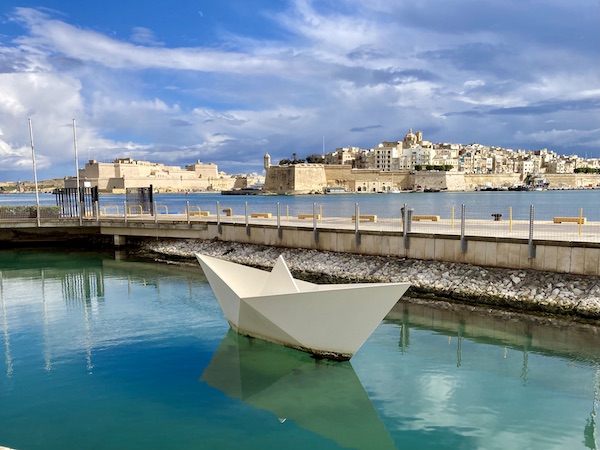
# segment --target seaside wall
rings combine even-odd
[[[580,174],[570,173],[568,174],[547,174],[543,176],[549,183],[549,188],[587,188],[600,186],[600,174]]]
[[[414,172],[412,184],[414,188],[419,187],[426,189],[430,189],[454,191],[463,191],[466,189],[465,180],[465,175],[461,172],[444,172],[428,171],[422,172]]]
[[[314,229],[301,227],[283,226],[278,230],[276,226],[268,225],[220,224],[213,222],[172,225],[158,224],[158,228],[146,228],[139,224],[101,224],[101,234],[158,238],[179,238],[217,240],[273,246],[359,254],[401,257],[413,259],[464,263],[483,266],[518,269],[531,269],[554,272],[596,276],[600,275],[600,243],[578,243],[558,241],[534,241],[535,258],[530,257],[528,240],[524,239],[485,237],[467,237],[466,248],[464,253],[459,236],[453,235],[408,234],[407,249],[401,232],[361,231],[358,236],[351,230]]]
[[[522,183],[523,179],[523,175],[516,173],[510,173],[506,174],[465,174],[464,177],[466,190],[475,190],[476,187],[481,186],[492,185],[490,187],[500,188],[498,187],[508,187],[513,185]]]
[[[272,166],[267,169],[266,173],[264,191],[280,194],[306,194],[315,192],[322,193],[323,187],[327,185],[324,168],[322,164],[293,164],[295,165]]]
[[[419,187],[425,189],[435,189],[453,191],[471,191],[480,186],[488,186],[498,188],[521,184],[525,176],[518,173],[496,174],[467,174],[453,171],[447,172],[428,171],[408,172],[391,172],[372,169],[354,169],[349,165],[298,164],[287,166],[271,166],[267,171],[265,186],[266,191],[282,194],[320,192],[324,186],[342,186],[352,192],[382,192],[392,188],[404,190],[411,190]],[[542,176],[549,182],[549,188],[580,188],[600,186],[600,175],[590,174],[546,174]]]
[[[412,189],[412,184],[411,175],[407,172],[402,173],[398,172],[389,172],[372,169],[354,169],[349,165],[324,165],[325,174],[328,186],[343,186],[348,190],[354,192],[379,192],[387,190],[391,188],[405,190]]]

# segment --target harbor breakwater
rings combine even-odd
[[[271,268],[279,255],[283,255],[295,277],[318,283],[377,282],[411,282],[409,294],[417,296],[438,297],[463,303],[537,313],[544,313],[570,317],[580,320],[600,321],[600,278],[593,276],[585,276],[521,269],[517,270],[485,267],[466,264],[411,259],[396,257],[373,256],[302,249],[296,249],[213,240],[144,240],[138,250],[158,261],[166,262],[177,260],[196,265],[194,254],[196,252],[263,269]]]

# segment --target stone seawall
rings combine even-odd
[[[435,295],[463,302],[532,312],[555,314],[582,320],[600,321],[600,278],[591,276],[582,276],[530,270],[516,270],[484,267],[466,264],[418,260],[394,257],[371,256],[300,249],[294,249],[218,241],[186,240],[154,240],[143,242],[140,250],[158,260],[183,259],[195,265],[194,251],[236,262],[262,268],[271,268],[281,253],[296,277],[315,282],[385,282],[406,281],[412,283],[411,292],[417,295]]]

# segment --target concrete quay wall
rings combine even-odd
[[[125,225],[121,223],[101,225],[101,234],[113,234],[117,245],[123,244],[127,236],[140,237],[215,240],[270,246],[378,256],[390,256],[421,260],[470,264],[480,266],[514,269],[527,269],[579,275],[600,276],[600,243],[577,243],[558,241],[534,241],[534,257],[530,257],[529,241],[523,239],[486,237],[466,237],[466,251],[457,235],[423,234],[407,234],[407,249],[401,232],[361,231],[358,235],[352,230],[316,229],[304,227],[283,226],[279,229],[273,225],[226,223],[213,222],[148,225],[132,222]]]

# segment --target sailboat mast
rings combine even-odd
[[[78,149],[77,144],[76,127],[76,123],[75,119],[72,120],[73,126],[73,132],[74,146],[75,160],[76,176],[77,190],[76,191],[77,209],[80,222],[80,226],[82,223],[82,217],[80,191],[79,168],[78,165]]]
[[[31,145],[32,157],[32,162],[34,175],[35,191],[36,205],[37,215],[37,222],[38,228],[40,225],[40,211],[39,194],[37,174],[34,146],[32,126],[32,122],[31,119],[28,119],[29,125],[30,141]]]

